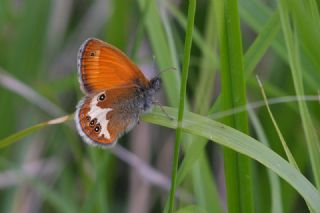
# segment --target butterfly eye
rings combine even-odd
[[[103,101],[105,99],[105,95],[103,94],[99,96],[98,99],[99,101]]]
[[[93,56],[91,57],[95,56],[95,52],[93,51],[91,51],[90,54],[90,56]]]
[[[94,129],[94,131],[98,133],[100,130],[100,126],[98,124]]]
[[[90,121],[90,126],[94,126],[96,122],[96,119],[94,119]]]

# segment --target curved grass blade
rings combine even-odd
[[[280,156],[270,149],[258,141],[232,128],[210,119],[190,112],[186,112],[182,124],[182,130],[191,134],[203,137],[221,145],[229,148],[248,156],[253,159],[259,162],[274,172],[281,177],[300,193],[301,195],[310,205],[316,212],[320,212],[320,195],[314,186],[298,171]],[[143,116],[141,120],[170,128],[176,128],[177,120],[168,120],[168,117],[158,108],[151,113]],[[171,117],[175,117],[177,113],[177,109],[169,107],[163,107]],[[15,138],[19,139],[42,127],[37,127],[34,131],[30,131],[22,136]],[[34,126],[43,125],[44,128],[46,122]],[[1,144],[6,139],[2,139],[0,143]],[[11,141],[12,144],[15,141]]]
[[[245,155],[259,162],[274,172],[281,177],[300,193],[301,195],[310,205],[316,212],[320,212],[320,196],[316,188],[297,170],[284,159],[269,148],[251,137],[239,131],[205,117],[186,111],[182,125],[182,130],[188,133],[204,137],[219,144]],[[176,128],[176,121],[171,121],[158,109],[155,111],[147,115],[143,116],[143,120],[152,123],[165,126],[171,128]],[[177,114],[177,110],[173,108],[165,107],[166,112],[173,117]]]
[[[73,119],[73,115],[69,115],[61,117],[51,120],[41,123],[35,125],[20,131],[3,139],[0,140],[0,149],[8,146],[11,145],[20,139],[36,131],[49,125],[61,124],[71,119]]]
[[[268,176],[269,180],[270,188],[271,194],[270,192],[271,205],[270,212],[275,213],[279,213],[283,212],[283,204],[282,195],[281,197],[282,192],[280,182],[280,178],[274,173],[271,170],[267,169]],[[258,117],[252,109],[249,109],[248,112],[249,117],[253,127],[254,128],[258,138],[262,143],[269,147],[269,142],[266,135],[261,123]],[[269,204],[265,205],[268,206],[268,205]]]
[[[265,105],[269,114],[270,118],[271,119],[277,133],[280,140],[282,144],[282,146],[285,152],[288,159],[291,164],[292,165],[299,170],[299,169],[298,165],[291,152],[284,138],[283,134],[282,134],[273,114],[268,104],[267,98],[264,90],[263,87],[262,83],[258,77],[257,75],[257,80],[260,87],[263,98],[265,102]]]

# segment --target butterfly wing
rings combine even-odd
[[[135,87],[131,88],[124,88],[112,89],[99,92],[93,94],[85,97],[79,104],[75,115],[75,120],[78,131],[85,141],[89,144],[105,147],[114,145],[119,137],[124,133],[130,130],[137,122],[141,111],[139,107],[139,102],[137,102],[136,89]]]
[[[125,87],[134,85],[139,86],[146,86],[148,83],[148,81],[144,75],[136,65],[132,63],[130,59],[123,53],[115,47],[100,40],[94,38],[90,38],[83,43],[79,50],[78,55],[78,62],[77,64],[80,84],[83,91],[88,94],[94,92],[96,92],[113,88]]]

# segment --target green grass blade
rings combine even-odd
[[[196,162],[193,169],[193,175],[194,187],[195,195],[197,199],[197,203],[208,211],[214,212],[216,213],[223,212],[220,202],[220,198],[218,192],[217,185],[216,187],[216,182],[212,174],[211,175],[212,172],[210,168],[209,161],[206,156],[204,151],[202,148],[202,152],[198,158],[199,158]],[[192,142],[197,144],[197,141]]]
[[[217,54],[209,48],[211,46],[208,46],[197,28],[195,28],[194,31],[193,35],[194,45],[198,46],[206,57],[210,58],[211,60],[212,65],[219,67],[219,63]],[[181,27],[185,29],[186,29],[187,21],[185,16],[176,8],[171,4],[167,3],[166,5],[169,11],[173,16]]]
[[[279,213],[283,212],[283,206],[282,202],[283,202],[281,195],[281,185],[279,177],[274,173],[271,171],[267,169],[268,177],[270,184],[270,188],[271,192],[270,197],[271,195],[271,212],[274,213]],[[253,129],[254,127],[256,134],[257,132],[257,136],[262,143],[269,147],[269,143],[267,137],[260,121],[256,115],[253,109],[249,109],[248,111],[249,117],[252,123]],[[267,203],[265,206],[269,206]]]
[[[215,11],[217,6],[214,1],[210,1],[206,19],[204,40],[205,46],[214,54],[207,54],[203,48],[202,50],[202,57],[198,67],[199,67],[199,79],[197,83],[196,89],[195,87],[194,111],[203,114],[207,114],[214,94],[215,75],[219,65],[212,61],[217,61],[216,56],[218,36],[216,15]],[[204,149],[188,149],[188,152],[185,152],[185,156],[178,172],[178,183],[181,181],[179,173],[192,167],[192,173],[193,187],[197,203],[208,211],[217,212],[223,212],[218,190],[216,184],[215,178],[211,171],[209,159]],[[191,139],[191,143],[186,146],[188,148],[196,144],[203,148],[203,146],[199,144],[206,144],[208,140],[193,136]],[[202,150],[198,154],[197,150]],[[195,44],[195,36],[193,36]],[[193,159],[195,155],[197,159]]]
[[[0,148],[4,148],[11,145],[20,139],[38,130],[47,126],[47,123],[42,123],[35,125],[20,131],[5,138],[0,140]]]
[[[280,17],[285,40],[288,53],[289,62],[293,79],[295,90],[297,95],[300,96],[304,95],[304,89],[302,77],[302,68],[300,62],[300,54],[299,44],[297,39],[297,33],[291,29],[290,14],[288,10],[289,6],[293,3],[285,0],[279,1]],[[318,188],[320,187],[320,155],[319,150],[320,150],[318,137],[312,122],[311,116],[305,102],[298,102],[299,109],[302,122],[303,129],[305,136],[311,161],[312,169],[315,182]],[[298,21],[293,23],[299,25]]]
[[[239,12],[241,17],[243,21],[251,27],[254,31],[258,33],[261,32],[263,26],[264,26],[268,19],[268,17],[271,17],[272,13],[271,9],[266,6],[261,2],[256,0],[240,0],[241,4],[239,4]],[[273,43],[272,42],[272,47],[279,56],[285,61],[287,61],[287,56],[283,45],[284,41],[279,35]],[[276,28],[278,27],[276,25],[281,25],[280,24],[278,19],[278,23],[275,25],[275,29]]]
[[[319,8],[318,9],[318,4],[316,0],[307,0],[306,2],[305,0],[305,5],[307,8],[307,10],[311,11],[311,16],[313,20],[317,22],[319,19],[320,21],[320,15],[318,10]]]
[[[179,154],[181,140],[182,128],[182,122],[184,114],[185,106],[184,108],[185,103],[186,91],[188,75],[189,68],[190,56],[192,44],[192,36],[194,25],[195,12],[196,4],[196,0],[189,0],[188,15],[188,22],[185,41],[184,56],[182,71],[182,80],[180,90],[179,110],[178,115],[178,127],[176,131],[176,138],[174,150],[174,156],[172,170],[172,174],[170,194],[169,209],[170,213],[174,212],[174,203],[175,193],[177,184],[176,177],[177,179],[177,174]]]
[[[161,21],[159,13],[157,9],[156,1],[152,1],[150,8],[148,8],[146,20],[146,28],[150,41],[152,48],[154,56],[155,54],[157,64],[159,68],[159,70],[163,70],[171,67],[174,63],[172,59],[173,58],[172,53],[168,44],[166,34]],[[178,93],[180,85],[180,76],[178,72],[164,72],[161,76],[164,86],[167,98],[169,103],[174,106],[178,106],[178,102],[177,97],[179,97],[179,93]],[[140,8],[145,8],[148,1],[144,0],[138,0]]]
[[[40,123],[25,129],[20,131],[5,138],[0,140],[0,149],[11,145],[19,140],[24,137],[32,133],[49,125],[53,125],[63,123],[71,119],[73,119],[73,115],[67,115],[69,116],[65,116],[51,120],[46,122]]]
[[[274,126],[281,142],[282,146],[284,149],[287,157],[291,165],[293,165],[296,169],[300,171],[300,170],[297,163],[292,154],[289,148],[279,127],[274,117],[268,104],[267,98],[264,90],[263,87],[262,83],[258,77],[257,78],[258,82],[261,89],[261,92],[268,112]],[[307,204],[311,212],[313,211],[310,207],[308,203]]]
[[[295,24],[299,39],[304,48],[302,49],[313,63],[317,65],[318,69],[320,66],[320,60],[319,62],[320,54],[320,43],[316,41],[318,41],[320,34],[320,25],[319,20],[320,22],[319,16],[317,13],[317,7],[307,6],[309,7],[304,7],[304,3],[298,2],[293,0],[291,5],[290,3],[290,7],[292,7],[292,13],[294,20],[296,24]],[[305,4],[311,3],[310,0],[306,0]],[[306,16],[305,13],[311,14],[310,16]]]
[[[238,4],[237,0],[228,0],[224,2],[224,18],[220,41],[221,45],[221,83],[222,87],[221,96],[224,109],[229,109],[244,105],[246,104],[246,95],[242,54],[242,43],[240,28],[240,22],[238,14]],[[224,149],[224,158],[227,196],[228,210],[230,212],[253,212],[252,178],[250,160],[244,156],[242,156],[229,149]],[[224,123],[246,133],[248,132],[248,124],[247,113],[245,112],[224,118]]]
[[[81,208],[83,213],[90,212],[94,210],[98,212],[109,212],[110,204],[111,199],[107,197],[108,179],[105,174],[109,170],[105,168],[109,168],[113,165],[108,165],[110,162],[110,152],[106,153],[105,150],[97,149],[89,147],[89,151],[92,162],[96,176],[95,180],[93,181],[86,199]]]
[[[214,58],[204,52],[203,51],[203,56],[201,60],[199,68],[200,68],[200,74],[199,78],[195,92],[196,93],[194,103],[194,110],[198,113],[203,114],[207,113],[211,103],[210,102],[212,98],[215,78],[215,71],[218,67],[213,65],[212,60],[213,62]],[[215,51],[214,47],[217,42],[217,34],[215,15],[215,6],[213,2],[214,1],[210,1],[208,11],[208,16],[206,20],[207,21],[205,29],[206,29],[205,36],[205,42],[206,46],[210,48],[212,53]]]
[[[281,142],[282,146],[285,151],[287,157],[291,165],[292,165],[299,170],[299,169],[298,165],[291,152],[284,138],[283,134],[282,134],[278,125],[268,104],[267,98],[264,90],[263,87],[262,83],[259,78],[257,78],[259,85],[261,89],[262,96],[264,100],[267,110],[271,119],[277,133]]]
[[[312,42],[317,40],[319,33],[316,26],[311,26],[315,23],[311,20],[305,21],[305,19],[309,17],[304,15],[307,13],[312,13],[307,11],[306,11],[301,13],[296,13],[302,17],[298,19],[302,22],[298,25],[297,24],[298,29],[305,29],[306,31],[300,33],[309,39],[303,39],[307,41],[307,42],[303,41],[305,48],[301,48],[301,63],[306,69],[303,77],[306,82],[306,86],[310,87],[314,89],[318,89],[317,84],[313,82],[316,80],[316,82],[320,80],[320,77],[317,73],[319,72],[309,72],[311,71],[320,70],[320,65],[319,60],[314,60],[319,54],[319,50],[317,42]],[[256,0],[240,0],[241,4],[239,4],[239,10],[242,20],[258,33],[261,32],[262,28],[265,24],[267,20],[271,15],[272,11],[265,5],[261,2]],[[272,48],[275,52],[281,59],[287,63],[289,63],[288,56],[286,52],[285,41],[282,36],[278,35],[276,39],[272,42]],[[278,22],[274,27],[276,28],[280,23],[280,18]],[[290,5],[293,6],[296,4],[295,1],[291,1],[295,4]],[[304,7],[298,7],[300,11]],[[307,25],[304,23],[313,23]],[[308,45],[304,44],[308,43]]]
[[[316,212],[320,212],[320,196],[316,188],[298,171],[286,161],[272,150],[261,143],[247,135],[242,133],[239,131],[225,125],[196,114],[188,112],[185,112],[185,114],[182,127],[185,132],[203,137],[247,156],[259,162],[274,172],[281,177],[297,190]],[[176,121],[171,121],[165,116],[161,110],[157,109],[153,113],[143,116],[144,121],[172,128],[176,128]],[[178,113],[176,109],[165,107],[166,112],[173,117]]]
[[[181,184],[184,179],[190,170],[192,170],[193,182],[193,187],[196,191],[196,198],[195,198],[200,205],[211,211],[218,212],[222,212],[221,202],[218,198],[218,193],[215,184],[211,184],[214,178],[211,172],[206,170],[210,168],[202,165],[208,163],[206,158],[199,159],[199,157],[205,154],[203,148],[207,141],[197,137],[190,137],[185,140],[191,142],[184,148],[185,153],[183,161],[181,163],[177,176],[177,185]],[[208,16],[206,19],[206,37],[204,40],[199,32],[195,27],[193,34],[194,45],[198,46],[202,52],[203,58],[200,63],[200,70],[199,68],[200,75],[195,97],[194,110],[203,114],[205,114],[209,105],[212,94],[212,89],[207,89],[213,87],[214,75],[214,70],[219,67],[217,55],[214,50],[214,45],[217,39],[216,33],[216,28],[215,11],[214,13],[215,6],[211,0],[209,8]],[[174,17],[182,28],[186,31],[187,19],[172,3],[166,2],[165,6]],[[202,164],[194,163],[201,159]],[[199,173],[199,167],[201,167],[201,173]],[[206,186],[210,183],[210,187]]]
[[[244,56],[244,69],[246,73],[246,75],[249,75],[254,69],[263,56],[274,40],[280,30],[279,16],[278,11],[275,11],[274,13],[269,19],[258,35],[254,42],[247,51]]]
[[[176,213],[196,213],[194,212],[201,213],[207,213],[207,211],[199,206],[191,205],[184,207],[178,210]]]
[[[205,117],[189,112],[185,112],[182,128],[185,132],[206,138],[206,139],[211,140],[221,145],[225,146],[238,152],[244,154],[261,163],[281,177],[297,190],[316,212],[320,212],[320,195],[316,189],[304,176],[281,157],[270,149],[256,140],[234,129]],[[168,127],[169,128],[176,128],[177,122],[174,120],[169,120],[160,109],[156,109],[154,112],[143,116],[142,120],[148,122]],[[166,112],[172,117],[177,116],[177,110],[173,108],[165,107]]]
[[[180,70],[179,54],[177,52],[177,47],[176,42],[174,38],[174,35],[172,27],[172,23],[171,23],[166,10],[165,9],[165,4],[160,6],[162,7],[160,8],[161,12],[160,13],[163,24],[164,29],[167,39],[170,52],[170,54],[172,57],[172,66],[176,68],[178,70]],[[169,1],[160,1],[166,3]]]
[[[199,112],[202,114],[206,114],[211,102],[210,102],[213,91],[213,87],[215,78],[214,77],[214,70],[217,70],[219,67],[217,54],[214,48],[216,46],[217,36],[217,30],[219,22],[219,17],[215,11],[219,11],[219,2],[211,1],[209,7],[207,14],[205,32],[205,39],[195,27],[193,35],[194,45],[199,47],[203,56],[200,63],[200,70],[199,68],[200,75],[194,97],[195,96],[194,111]],[[199,175],[199,163],[195,164],[199,159],[199,156],[205,155],[203,148],[208,141],[196,137],[189,137],[187,141],[191,141],[185,150],[185,156],[179,169],[177,179],[178,185],[182,182],[190,170],[192,170],[193,180],[193,187],[196,188],[196,196],[197,202],[210,211],[219,212],[223,212],[219,198],[217,200],[218,194],[217,190],[213,183],[210,187],[207,186],[208,182],[203,180],[214,180],[212,173],[204,170],[208,167],[203,167]],[[165,4],[169,11],[174,17],[182,28],[186,30],[187,21],[186,17],[173,5],[168,2]],[[206,158],[202,160],[203,165],[207,163]]]
[[[146,20],[148,11],[150,8],[151,2],[153,1],[148,1],[145,6],[146,7],[142,9],[142,15],[140,19],[139,26],[138,24],[136,35],[134,44],[129,54],[128,55],[134,60],[136,59],[136,55],[140,46],[141,46],[141,42],[143,38],[144,33],[145,25]]]

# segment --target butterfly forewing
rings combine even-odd
[[[137,85],[140,86],[147,86],[148,81],[143,74],[135,64],[133,64],[127,56],[115,47],[102,41],[97,39],[92,38],[85,41],[82,45],[79,51],[78,56],[78,71],[81,85],[83,91],[90,94],[91,93],[118,87]]]

